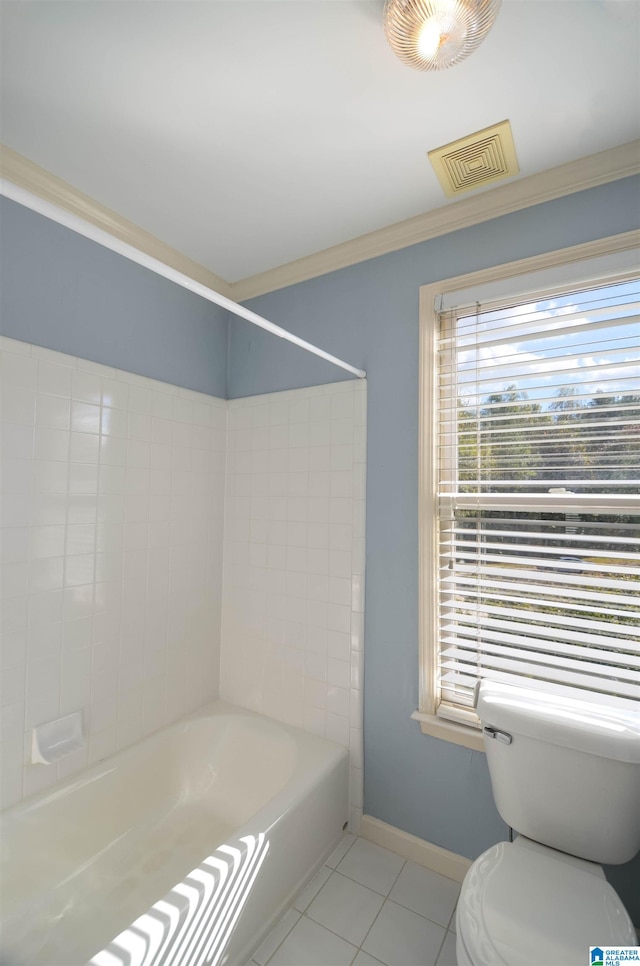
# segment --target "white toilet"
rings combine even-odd
[[[486,851],[472,865],[463,882],[456,917],[458,966],[587,966],[590,946],[636,946],[638,939],[630,919],[618,895],[605,878],[600,863],[620,864],[631,860],[640,848],[640,710],[622,710],[572,699],[560,703],[554,697],[516,687],[483,681],[478,691],[477,710],[484,727],[486,753],[496,805],[504,821],[520,834],[513,843],[500,843]]]

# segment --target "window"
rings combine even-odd
[[[591,700],[640,701],[640,282],[636,259],[623,254],[566,266],[564,285],[556,269],[464,286],[437,294],[422,323],[432,328],[423,357],[422,589],[423,679],[420,720],[436,716],[446,732],[477,724],[473,693],[478,680],[487,677],[565,695],[588,695]],[[432,299],[437,286],[429,286],[425,297]]]

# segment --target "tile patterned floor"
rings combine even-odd
[[[302,892],[262,943],[247,966],[456,966],[454,915],[460,884],[360,838],[347,834],[312,881]]]

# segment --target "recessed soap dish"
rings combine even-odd
[[[32,733],[32,742],[31,763],[51,764],[84,747],[85,741],[83,731],[82,712],[78,711],[55,720],[35,727]]]

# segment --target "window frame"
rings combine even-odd
[[[488,269],[436,281],[422,286],[419,295],[419,460],[418,524],[419,528],[419,706],[411,717],[418,721],[423,733],[479,751],[485,751],[478,717],[472,711],[460,716],[468,719],[465,724],[438,716],[439,697],[437,683],[438,642],[437,637],[437,544],[438,516],[435,496],[437,484],[437,373],[438,301],[451,292],[499,282],[536,272],[559,268],[587,259],[640,248],[640,230],[637,230],[495,266]]]

